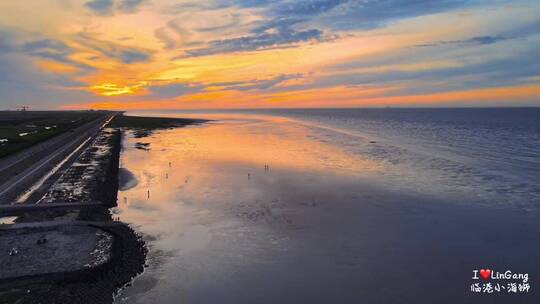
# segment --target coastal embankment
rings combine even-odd
[[[114,293],[127,284],[144,269],[147,250],[141,236],[111,213],[110,208],[116,207],[119,182],[119,167],[122,144],[122,132],[127,129],[137,132],[143,136],[159,129],[179,127],[204,121],[194,120],[130,117],[119,115],[88,145],[78,158],[52,183],[46,193],[34,205],[8,206],[4,214],[0,208],[0,217],[11,216],[11,224],[0,224],[0,263],[5,266],[0,272],[0,303],[112,303]]]
[[[146,253],[143,241],[129,226],[118,222],[100,222],[96,223],[80,222],[55,224],[50,226],[15,228],[1,231],[0,237],[2,241],[1,249],[7,245],[6,238],[17,238],[18,243],[36,239],[40,236],[46,235],[49,240],[48,244],[44,245],[39,255],[35,252],[22,258],[19,263],[14,263],[15,257],[2,255],[1,261],[3,265],[13,265],[11,271],[4,269],[0,281],[0,297],[4,303],[112,303],[114,292],[129,282],[134,276],[143,271]],[[101,241],[89,244],[82,241],[91,241],[92,236],[101,237]],[[10,277],[9,274],[23,274],[16,277]],[[13,270],[18,265],[18,271]]]

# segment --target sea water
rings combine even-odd
[[[539,109],[337,109],[281,110],[194,111],[128,114],[204,118],[213,120],[205,124],[157,131],[147,137],[140,138],[125,130],[121,163],[137,180],[136,186],[119,192],[117,215],[143,235],[149,249],[147,270],[115,299],[119,303],[311,303],[472,302],[470,274],[476,269],[491,267],[537,276],[540,247],[536,245],[540,229],[537,206],[539,202]],[[512,298],[490,298],[493,303],[508,303]]]

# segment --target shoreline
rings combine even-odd
[[[121,146],[121,130],[116,130],[110,141],[111,152],[105,174],[105,178],[98,182],[98,190],[88,195],[102,201],[102,206],[89,206],[80,208],[77,220],[66,223],[54,220],[67,211],[41,211],[31,215],[25,214],[20,216],[18,222],[24,222],[5,228],[0,228],[0,237],[14,233],[19,233],[24,237],[27,233],[40,234],[50,233],[50,231],[59,231],[64,227],[82,226],[107,233],[112,236],[112,242],[109,259],[105,263],[93,267],[25,276],[0,279],[0,295],[6,303],[37,303],[43,301],[50,303],[88,303],[89,299],[94,303],[112,303],[114,293],[143,271],[147,251],[143,239],[128,224],[114,221],[109,209],[116,206],[118,186],[118,175]],[[42,220],[53,220],[52,222],[34,221],[36,218]],[[32,225],[37,225],[33,228],[25,228]],[[45,225],[50,222],[52,227]]]
[[[391,178],[381,178],[378,171],[368,171],[372,166],[363,166],[363,153],[352,159],[339,152],[347,147],[346,137],[333,140],[295,123],[263,118],[255,122],[238,116],[236,123],[216,123],[199,128],[164,131],[146,140],[152,148],[149,152],[136,149],[137,138],[126,135],[122,163],[140,177],[140,186],[119,195],[127,197],[127,204],[119,203],[122,219],[137,224],[137,231],[144,233],[149,249],[149,266],[118,299],[129,298],[126,302],[141,303],[153,302],[172,303],[181,298],[188,302],[209,303],[220,301],[228,303],[301,302],[323,303],[388,302],[432,303],[437,301],[463,303],[478,301],[498,303],[530,301],[536,294],[482,296],[471,292],[471,270],[484,268],[507,269],[537,277],[536,264],[539,248],[533,244],[539,232],[538,215],[514,207],[498,208],[485,206],[469,192],[452,195],[442,192],[433,193],[421,188],[402,187]],[[158,194],[147,197],[147,190]],[[423,172],[413,167],[410,173]],[[350,170],[365,167],[363,172]],[[383,172],[393,173],[395,167]]]
[[[98,179],[97,183],[91,185],[91,191],[83,194],[83,202],[87,199],[101,202],[101,206],[95,204],[81,207],[75,213],[64,210],[53,210],[52,205],[50,210],[46,210],[20,214],[15,224],[0,225],[0,237],[13,237],[12,234],[21,241],[34,235],[61,231],[67,227],[82,227],[110,235],[112,239],[110,246],[110,256],[104,263],[86,268],[80,268],[66,271],[39,273],[39,269],[33,269],[33,265],[26,265],[32,274],[15,277],[0,278],[0,296],[5,303],[38,303],[44,301],[48,303],[113,303],[115,295],[138,275],[143,272],[146,262],[147,249],[142,237],[127,224],[115,220],[110,208],[116,207],[119,186],[120,156],[122,148],[123,129],[131,129],[144,135],[148,135],[155,130],[179,127],[206,122],[202,120],[170,119],[160,119],[137,117],[135,123],[128,117],[131,124],[113,122],[114,130],[106,141],[110,152],[101,164],[106,164],[106,168],[100,168],[102,173],[96,171],[94,178]],[[58,196],[48,197],[52,201],[61,201],[67,195],[63,193]],[[29,257],[37,260],[41,257]],[[86,149],[93,149],[92,144]],[[146,125],[149,120],[152,126]],[[60,251],[66,251],[60,246]],[[62,252],[69,256],[69,252]],[[68,167],[63,173],[68,172]],[[127,117],[122,115],[121,119]]]

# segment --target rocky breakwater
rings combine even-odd
[[[118,183],[118,172],[121,143],[121,131],[106,127],[93,141],[73,164],[67,168],[39,201],[38,204],[78,203],[94,203],[72,210],[44,210],[21,215],[16,224],[0,225],[0,258],[2,265],[9,265],[0,270],[0,303],[112,303],[114,293],[142,271],[145,263],[146,249],[141,238],[126,224],[113,220],[109,208],[116,206]]]

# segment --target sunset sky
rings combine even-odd
[[[27,104],[33,109],[79,109],[94,108],[119,109],[249,108],[294,107],[476,106],[540,106],[540,1],[384,0],[218,0],[212,1],[182,0],[2,0],[0,4],[0,109],[13,109]]]

